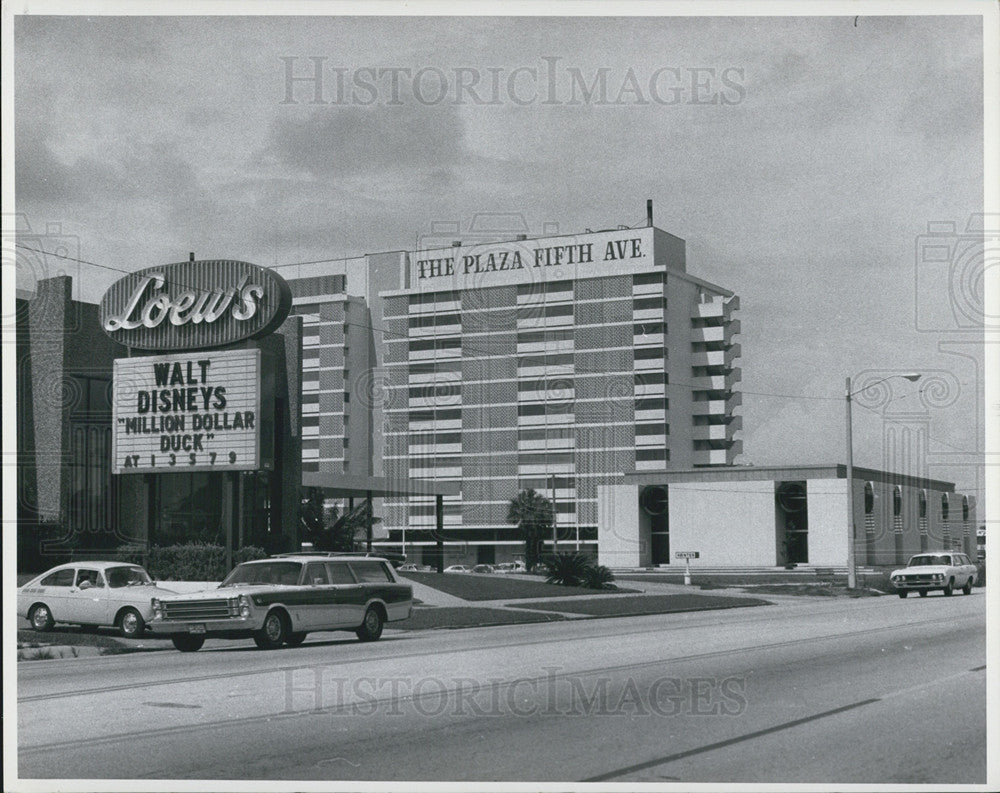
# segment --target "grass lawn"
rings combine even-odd
[[[755,598],[678,594],[676,595],[652,595],[631,597],[599,598],[585,600],[551,601],[520,605],[517,607],[576,614],[583,614],[593,616],[626,616],[733,608],[754,606],[771,605],[769,601]]]
[[[420,630],[439,628],[463,628],[481,626],[514,624],[557,621],[565,619],[561,615],[542,612],[518,612],[499,609],[472,607],[439,607],[435,608],[415,608],[407,620],[390,623],[386,626],[393,629]]]
[[[575,595],[607,595],[609,590],[603,590],[547,584],[541,579],[534,581],[499,575],[490,575],[413,572],[404,571],[399,573],[400,577],[434,588],[451,595],[470,601],[500,600],[530,598],[551,598]],[[627,592],[632,590],[617,590]]]

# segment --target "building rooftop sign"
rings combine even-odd
[[[642,268],[654,265],[654,230],[652,226],[537,239],[475,245],[467,248],[459,246],[414,252],[410,257],[409,288],[419,290],[468,289],[562,279],[632,273]]]
[[[101,327],[114,340],[128,347],[144,350],[193,350],[220,347],[270,334],[284,321],[290,310],[292,298],[288,285],[280,275],[268,269],[246,262],[234,260],[204,260],[174,263],[130,273],[113,284],[102,298],[99,311]]]

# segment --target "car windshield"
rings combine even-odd
[[[131,586],[139,586],[153,583],[146,571],[140,567],[123,566],[110,568],[106,571],[108,585],[112,588],[119,588]]]
[[[915,556],[910,559],[909,566],[920,566],[941,565],[945,565],[949,564],[949,559],[947,556],[939,555],[926,555],[924,556]]]
[[[277,561],[262,563],[248,563],[237,566],[219,586],[229,586],[247,584],[294,585],[298,583],[302,563],[287,561]]]

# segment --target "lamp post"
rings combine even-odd
[[[867,384],[856,392],[852,392],[851,378],[847,376],[845,389],[846,399],[846,440],[847,454],[846,463],[847,497],[848,547],[848,588],[855,589],[857,584],[856,573],[856,551],[855,547],[856,529],[854,518],[853,476],[852,400],[852,396],[865,390],[895,377],[901,377],[913,383],[920,379],[921,373],[891,375],[875,382]]]

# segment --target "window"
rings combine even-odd
[[[360,583],[380,583],[391,582],[392,578],[385,568],[385,564],[377,561],[358,561],[348,563]]]
[[[79,587],[85,582],[89,582],[90,585],[96,587],[104,587],[104,581],[103,577],[98,570],[92,569],[80,569],[77,574],[76,581],[76,586]]]
[[[349,448],[349,438],[345,437],[343,440],[343,448],[345,449]]]
[[[68,587],[73,586],[74,576],[74,569],[63,569],[53,573],[41,580],[39,586]]]
[[[873,514],[874,510],[875,495],[873,486],[871,482],[866,482],[864,488],[864,512],[867,516]]]
[[[668,407],[668,400],[662,397],[653,397],[651,398],[640,398],[635,400],[635,410],[666,410]]]
[[[653,309],[661,309],[665,307],[664,305],[665,301],[662,297],[651,297],[649,298],[637,298],[633,300],[633,307],[634,311]]]
[[[303,583],[307,585],[327,585],[330,583],[325,564],[321,562],[313,562],[306,565]]]
[[[354,584],[355,580],[347,564],[342,562],[326,563],[331,582],[336,585],[349,584]]]
[[[344,400],[345,404],[350,402],[350,393],[346,391],[344,393]]]

